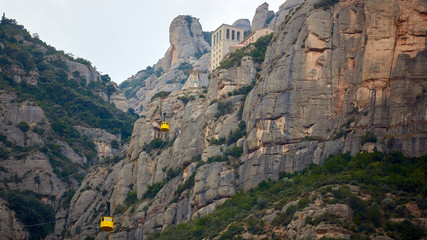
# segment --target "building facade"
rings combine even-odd
[[[241,43],[242,44],[246,46],[257,41],[260,37],[267,35],[274,32],[272,29],[266,28],[262,28],[264,29],[259,29],[255,31],[245,38]]]
[[[230,50],[230,46],[238,44],[243,40],[244,36],[244,29],[225,24],[223,24],[212,33],[211,63],[211,67],[210,71],[212,71],[219,66],[221,61],[224,57]]]

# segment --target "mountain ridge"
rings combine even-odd
[[[425,156],[426,125],[425,76],[425,49],[427,21],[423,20],[427,10],[423,1],[414,1],[409,4],[398,0],[350,1],[309,0],[288,9],[285,3],[280,9],[288,11],[285,17],[278,14],[269,21],[277,26],[275,34],[232,55],[230,63],[203,77],[201,87],[182,89],[186,78],[185,71],[209,66],[209,53],[197,58],[194,51],[189,55],[170,59],[170,69],[166,72],[161,61],[137,74],[120,88],[131,94],[129,114],[141,114],[134,125],[128,148],[119,142],[103,144],[104,132],[93,134],[92,141],[99,146],[98,154],[116,144],[126,150],[116,155],[107,154],[92,167],[80,184],[75,183],[76,191],[64,193],[57,212],[54,232],[47,237],[55,239],[87,238],[140,239],[168,236],[155,234],[170,229],[190,228],[185,234],[196,234],[217,239],[289,239],[300,235],[308,238],[401,239],[425,236],[425,206],[422,202],[426,183],[407,176],[412,170],[421,181],[425,176],[424,157],[410,158],[392,152],[400,151],[409,156]],[[235,199],[256,212],[253,216],[223,223],[214,232],[201,228],[206,225],[219,226],[217,221],[208,220],[235,204]],[[179,25],[177,35],[191,41],[191,33],[201,41],[202,30],[195,18],[180,15],[173,21]],[[48,145],[42,153],[61,161],[61,154],[71,158],[73,148],[58,144]],[[108,215],[107,202],[111,202],[111,213],[117,223],[112,233],[99,232],[99,217]],[[21,141],[27,134],[41,132],[31,125],[17,124],[12,127],[21,131]],[[407,181],[394,189],[376,185],[376,180],[386,182],[406,177]],[[168,133],[159,132],[163,112],[171,127]],[[93,84],[104,99],[109,100],[108,89]],[[12,133],[0,136],[2,146],[8,146]],[[402,217],[407,221],[386,221],[387,214]],[[10,228],[7,236],[29,236],[25,232],[15,233]],[[265,196],[251,196],[254,192],[279,198],[272,202]],[[180,55],[176,49],[169,51],[168,56]],[[293,187],[302,190],[297,194],[291,193]],[[402,168],[398,175],[391,172]],[[406,235],[411,229],[416,235]],[[13,178],[10,184],[20,183]],[[292,184],[301,180],[303,185]],[[10,217],[14,210],[7,209]],[[283,19],[279,24],[273,19]],[[333,186],[322,181],[332,181]],[[245,204],[245,196],[251,197]]]

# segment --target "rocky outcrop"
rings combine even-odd
[[[252,29],[251,27],[252,32],[257,31],[255,30],[261,29],[267,27],[269,23],[274,16],[275,15],[274,11],[269,11],[268,9],[269,5],[267,3],[263,3],[257,8],[254,16],[252,22]]]
[[[162,66],[164,71],[169,71],[179,59],[187,59],[191,57],[200,56],[206,53],[210,50],[209,44],[204,40],[202,32],[202,28],[199,22],[196,18],[189,16],[177,16],[172,22],[170,26],[169,33],[169,37],[171,45],[167,51],[162,61]]]
[[[268,28],[275,30],[276,30],[283,21],[286,21],[286,17],[290,17],[289,16],[288,14],[293,10],[299,6],[300,6],[306,1],[302,0],[288,0],[280,6],[278,11],[277,12],[268,24]]]
[[[19,239],[20,240],[26,239],[30,236],[24,231],[24,227],[17,219],[15,215],[15,212],[11,210],[7,207],[7,203],[2,199],[0,197],[0,234],[2,237],[2,239],[9,240]]]
[[[421,93],[424,88],[426,72],[420,68],[410,68],[405,66],[417,66],[426,61],[425,34],[421,34],[425,29],[427,22],[421,19],[423,15],[421,2],[417,1],[404,6],[400,1],[387,2],[383,1],[341,2],[329,10],[314,9],[314,1],[307,1],[299,10],[294,12],[288,23],[280,26],[267,52],[261,77],[253,91],[248,95],[243,113],[243,118],[249,126],[248,137],[244,144],[246,154],[239,170],[242,187],[247,188],[253,187],[261,181],[274,176],[273,172],[284,170],[292,172],[300,170],[312,162],[313,157],[342,151],[354,154],[361,149],[361,140],[366,132],[372,132],[376,137],[377,145],[383,150],[391,149],[401,151],[407,155],[418,156],[426,153],[421,146],[426,144],[425,126],[426,110],[425,92]],[[323,161],[325,157],[320,157],[319,164]],[[401,39],[413,39],[408,42]]]
[[[190,16],[178,16],[172,22],[170,26],[170,41],[171,45],[162,59],[153,67],[154,71],[146,77],[146,71],[141,71],[135,75],[126,80],[130,82],[137,81],[141,82],[141,86],[136,86],[131,89],[124,89],[124,91],[129,90],[137,93],[129,99],[130,106],[134,111],[140,115],[146,115],[152,97],[157,93],[162,91],[167,92],[172,92],[195,85],[188,82],[189,74],[185,70],[197,70],[207,72],[199,74],[199,87],[203,87],[207,86],[209,73],[207,73],[210,63],[210,46],[204,39],[201,26],[198,20]]]
[[[88,86],[89,83],[93,81],[101,81],[101,79],[100,75],[92,66],[83,64],[75,61],[71,61],[66,59],[62,59],[65,63],[66,64],[69,71],[71,73],[70,77],[77,77],[77,78]]]
[[[249,19],[239,19],[235,21],[232,25],[232,26],[237,27],[244,29],[244,31],[250,31],[251,29],[251,25]]]
[[[121,145],[121,139],[120,134],[115,135],[108,132],[102,129],[96,128],[88,128],[80,126],[75,127],[79,132],[80,134],[86,136],[91,139],[94,143],[97,151],[98,157],[102,158],[109,157],[120,152],[124,150],[125,146]]]
[[[340,2],[329,8],[315,8],[316,1],[309,0],[290,12],[286,20],[275,19],[277,31],[268,47],[264,64],[255,64],[250,57],[243,58],[240,66],[213,72],[207,88],[190,88],[178,91],[170,84],[158,85],[176,78],[173,67],[165,73],[147,78],[146,87],[138,92],[139,97],[145,97],[144,114],[135,124],[131,142],[125,159],[114,169],[116,182],[108,188],[112,191],[110,198],[115,217],[121,224],[122,231],[114,234],[114,238],[139,238],[211,212],[240,189],[249,189],[268,179],[277,180],[281,171],[291,173],[302,170],[313,163],[322,164],[329,155],[346,152],[399,150],[410,156],[426,155],[426,101],[425,90],[426,34],[425,5],[422,1],[402,2],[398,0],[382,1],[349,0]],[[307,207],[299,204],[300,199],[289,203],[281,209],[265,209],[261,218],[268,224],[294,204],[299,206],[288,224],[280,229],[280,237],[289,238],[300,236],[307,238],[335,237],[349,238],[348,229],[330,223],[310,224],[309,220],[318,219],[327,214],[342,222],[352,222],[354,215],[349,205],[323,201],[324,196],[308,193]],[[98,222],[83,211],[100,209],[99,195],[88,180],[73,200],[71,211],[79,216],[74,229],[79,226],[88,233]],[[167,134],[158,131],[162,113],[166,113],[166,119],[170,124],[170,130]],[[254,87],[245,98],[234,90],[253,83]],[[167,97],[150,98],[155,94],[150,89],[162,89],[172,91]],[[231,150],[243,148],[242,156],[224,158]],[[229,140],[242,125],[241,119],[245,122],[244,132],[233,141]],[[259,8],[259,16],[268,15],[268,4]],[[185,61],[179,58],[175,64]],[[131,197],[138,200],[130,202]],[[283,5],[282,10],[289,6]]]

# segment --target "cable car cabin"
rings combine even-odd
[[[103,231],[109,231],[107,232],[113,231],[114,225],[114,218],[107,216],[105,216],[101,218],[100,225],[100,229]]]
[[[169,122],[163,121],[162,121],[160,125],[160,130],[163,132],[168,132],[169,130]]]

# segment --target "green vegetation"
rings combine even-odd
[[[171,92],[163,91],[161,91],[157,93],[151,98],[151,102],[152,101],[157,98],[164,98],[168,96]]]
[[[185,96],[180,97],[182,96],[178,97],[177,99],[183,102],[185,106],[185,104],[186,104],[194,98],[192,97],[189,98]]]
[[[194,180],[196,172],[194,171],[192,175],[187,179],[186,180],[183,184],[179,184],[176,191],[175,192],[175,198],[171,201],[173,202],[177,202],[179,197],[182,193],[184,191],[188,189],[190,189],[194,187]]]
[[[155,149],[160,149],[168,147],[172,145],[173,143],[173,141],[169,142],[170,141],[164,141],[159,138],[154,138],[149,144],[145,144],[143,148],[143,152],[144,151],[148,153],[152,153],[150,152]]]
[[[18,128],[23,132],[27,132],[30,128],[28,123],[26,122],[21,122],[17,124]]]
[[[210,145],[221,145],[225,143],[229,145],[230,145],[237,142],[238,140],[244,136],[246,136],[246,124],[244,121],[240,121],[236,130],[232,131],[230,131],[229,136],[226,138],[221,138],[217,139],[213,138],[210,140]]]
[[[212,138],[210,141],[210,145],[221,145],[225,143],[226,142],[226,138],[222,137],[218,139]]]
[[[53,232],[55,223],[55,212],[52,206],[42,203],[39,199],[42,197],[33,192],[29,191],[20,192],[18,191],[0,191],[0,197],[5,199],[8,203],[8,207],[16,213],[16,217],[27,227],[24,228],[30,232],[30,239],[38,240],[39,239],[44,239],[48,234]],[[41,223],[52,223],[50,224],[39,224]]]
[[[192,70],[193,68],[193,67],[190,63],[186,62],[183,62],[179,65],[178,70],[184,71],[188,70]]]
[[[155,74],[154,69],[153,67],[148,66],[146,69],[142,70],[137,73],[138,78],[135,78],[131,80],[127,80],[123,82],[119,85],[120,89],[124,91],[126,97],[128,98],[132,98],[136,97],[136,93],[140,86],[141,87],[145,87],[145,80],[154,74]]]
[[[308,224],[316,225],[322,222],[338,225],[348,230],[352,239],[366,239],[374,233],[383,233],[395,239],[419,239],[426,236],[425,232],[410,221],[411,217],[404,204],[414,201],[423,212],[427,209],[426,199],[427,195],[427,155],[420,158],[408,158],[399,153],[392,153],[388,154],[376,152],[374,153],[360,153],[352,157],[346,154],[329,157],[323,166],[312,165],[302,172],[293,174],[281,173],[278,181],[262,181],[258,187],[247,191],[242,191],[220,206],[213,213],[188,223],[170,227],[168,231],[152,234],[149,239],[212,239],[218,236],[220,232],[226,230],[221,239],[227,239],[228,231],[238,234],[246,231],[256,234],[266,233],[265,223],[260,220],[263,209],[272,208],[279,210],[289,202],[299,200],[297,204],[288,207],[286,211],[278,216],[267,229],[289,224],[296,212],[303,209],[315,201],[309,193],[314,191],[323,196],[324,201],[328,204],[341,203],[346,204],[354,210],[354,223],[341,222],[332,214],[325,214],[315,218],[306,218]],[[362,198],[351,191],[349,185],[355,185],[359,186],[364,195],[371,196],[367,199]],[[406,221],[398,222],[390,221],[390,217],[403,218]],[[234,228],[245,221],[247,226]],[[393,200],[388,198],[386,194],[394,194]],[[333,188],[337,184],[342,187]]]
[[[374,133],[373,133],[369,131],[368,131],[362,136],[360,141],[361,145],[365,145],[363,144],[370,142],[374,143],[378,140],[377,139]]]
[[[239,49],[232,53],[229,58],[223,60],[220,64],[219,69],[226,69],[236,66],[234,65],[240,66],[241,62],[241,59],[245,56],[251,56],[253,59],[255,63],[262,63],[264,60],[266,51],[269,44],[270,43],[274,33],[270,33],[272,34],[269,34],[259,38],[256,42],[245,47],[241,49]],[[254,47],[255,48],[251,49],[253,45]]]
[[[231,102],[229,101],[219,101],[217,105],[217,113],[215,114],[215,118],[218,118],[224,115],[228,114],[232,112],[232,107],[233,107]]]
[[[93,158],[96,152],[92,144],[85,144],[89,141],[84,137],[73,127],[79,125],[104,129],[113,134],[121,134],[123,140],[127,140],[131,135],[137,116],[122,112],[101,98],[98,93],[103,92],[111,95],[115,90],[114,86],[105,84],[110,80],[109,75],[102,75],[101,78],[90,82],[77,71],[70,73],[66,61],[72,61],[81,63],[91,67],[90,62],[83,59],[76,59],[48,45],[37,38],[32,38],[28,32],[21,26],[3,20],[0,24],[0,41],[5,47],[0,50],[0,67],[7,70],[0,73],[0,89],[6,89],[17,93],[19,101],[29,100],[38,104],[44,111],[57,137],[65,141],[72,147],[81,153]],[[33,70],[38,70],[37,85],[28,84],[24,81],[18,83],[13,80],[14,72],[8,70],[15,68],[11,66],[17,66],[22,68],[28,73]],[[24,123],[19,123],[18,127],[25,132],[30,128]],[[46,48],[47,52],[41,52],[39,48]]]
[[[152,185],[148,185],[147,187],[147,191],[143,194],[142,199],[151,199],[155,197],[159,191],[163,188],[166,183],[164,180],[163,182],[159,182],[155,183]]]
[[[340,1],[338,0],[323,0],[319,1],[320,2],[314,4],[314,7],[315,9],[320,8],[324,8],[322,9],[326,10],[333,6]]]
[[[207,32],[203,31],[202,33],[205,41],[211,46],[212,36],[212,32]]]
[[[138,203],[137,192],[133,191],[129,191],[127,194],[127,196],[125,200],[125,203],[128,207],[136,203],[137,201]]]

